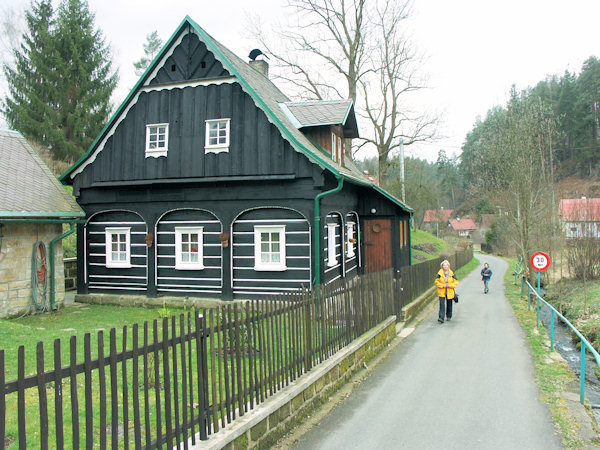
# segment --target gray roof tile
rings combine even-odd
[[[68,218],[85,216],[82,210],[27,141],[19,132],[0,129],[0,218]]]

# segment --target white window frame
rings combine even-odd
[[[255,262],[254,269],[257,271],[284,271],[287,269],[286,264],[286,243],[285,232],[286,228],[285,225],[264,225],[258,226],[258,225],[254,227],[254,236]],[[261,237],[262,233],[279,233],[279,262],[263,262],[262,257],[263,253],[261,247],[262,242]],[[270,254],[274,252],[267,252]]]
[[[159,124],[146,124],[146,144],[145,153],[146,157],[156,157],[167,156],[168,149],[169,123],[161,123]],[[157,135],[156,147],[152,148],[151,136]],[[163,127],[165,128],[164,133],[164,139],[160,139],[161,134],[158,130]]]
[[[205,153],[216,153],[227,152],[229,151],[230,137],[230,118],[222,118],[220,119],[214,119],[206,120],[205,139]],[[217,142],[210,144],[211,136],[211,126],[215,125],[217,126],[217,137],[216,135]],[[219,142],[221,137],[219,135],[218,131],[221,124],[225,124],[224,131],[223,142]],[[213,140],[216,136],[212,136]]]
[[[332,131],[331,135],[332,139],[331,140],[331,145],[332,149],[331,150],[332,160],[336,162],[340,163],[341,159],[339,150],[340,150],[339,146],[339,142],[341,138],[334,133]]]
[[[348,222],[346,225],[346,232],[347,254],[347,258],[351,258],[355,256],[354,243],[350,241],[354,239],[354,222]]]
[[[334,266],[338,264],[336,252],[336,231],[335,233],[336,227],[335,223],[327,223],[328,251],[328,257],[327,266],[330,267]]]
[[[337,136],[337,162],[341,164],[342,162],[343,145],[343,141],[341,137],[339,136]]]
[[[130,227],[111,227],[109,228],[105,228],[105,263],[107,268],[131,268],[131,255],[130,251],[131,247],[130,231]],[[112,247],[113,241],[112,236],[124,234],[126,238],[124,242],[126,247],[124,253],[125,257],[123,260],[119,259],[113,259],[112,254]],[[116,253],[123,253],[119,249]],[[121,243],[118,239],[117,243]]]
[[[175,227],[175,268],[179,270],[200,270],[204,269],[203,258],[203,227]],[[198,234],[198,261],[194,262],[183,260],[182,246],[183,242],[182,237],[185,234]]]

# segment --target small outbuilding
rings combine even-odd
[[[56,308],[64,301],[64,275],[61,239],[68,233],[63,233],[63,224],[71,224],[71,232],[75,231],[75,221],[85,214],[28,142],[19,132],[0,129],[0,215],[0,317],[4,318],[24,314],[31,311]]]
[[[600,198],[589,198],[584,197],[576,199],[561,199],[559,212],[566,239],[589,238],[600,239]]]

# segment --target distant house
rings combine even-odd
[[[280,293],[390,268],[397,269],[410,264],[410,220],[413,210],[370,180],[344,157],[345,140],[359,137],[352,100],[292,102],[269,80],[266,60],[243,61],[186,16],[84,156],[60,178],[72,188],[86,214],[86,222],[78,227],[78,292],[82,294],[105,293],[146,295],[213,296],[229,299]]]
[[[472,233],[477,230],[477,226],[473,220],[469,218],[458,218],[456,219],[450,219],[449,223],[452,229],[456,232],[459,237],[465,237],[470,238]]]
[[[424,222],[424,227],[426,231],[433,233],[437,233],[444,230],[447,226],[448,222],[454,211],[453,209],[440,209],[438,210],[432,209],[425,211]]]
[[[600,198],[584,198],[577,199],[562,199],[559,208],[559,212],[566,239],[587,237],[600,238]]]
[[[64,272],[62,260],[62,247],[59,239],[63,233],[63,223],[71,222],[74,231],[74,220],[85,215],[84,213],[23,136],[16,131],[0,130],[0,217],[0,317],[9,317],[23,314],[34,308],[47,308],[51,306],[50,301],[60,304],[64,298]],[[50,256],[55,253],[53,262]]]

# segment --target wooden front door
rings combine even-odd
[[[391,219],[369,219],[364,221],[364,240],[365,272],[366,274],[380,271],[392,267],[392,240]]]

